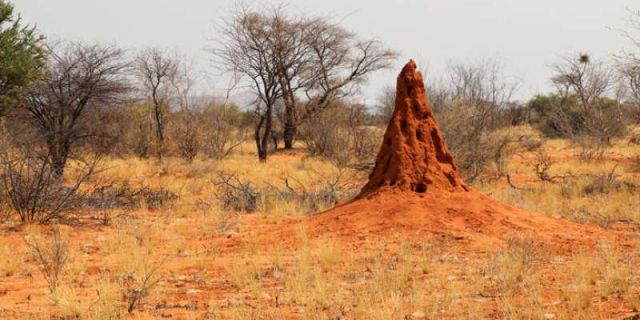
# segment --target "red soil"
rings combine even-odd
[[[354,240],[393,235],[414,236],[421,233],[440,235],[485,250],[493,245],[502,244],[510,235],[527,233],[544,243],[555,251],[567,252],[584,245],[591,246],[600,239],[613,237],[611,233],[595,227],[581,225],[543,215],[529,213],[492,199],[466,186],[460,177],[428,102],[421,73],[417,71],[415,62],[411,60],[403,69],[398,77],[395,110],[385,135],[383,144],[377,158],[376,165],[366,185],[355,199],[345,204],[313,216],[304,222],[308,233],[313,236],[332,234]]]

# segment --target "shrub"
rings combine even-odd
[[[127,301],[127,310],[129,314],[133,313],[141,303],[144,298],[148,296],[149,292],[163,279],[159,274],[159,271],[166,261],[167,257],[155,264],[144,264],[138,274],[132,274],[132,278],[133,282],[131,287],[127,290],[125,294]]]
[[[534,114],[531,121],[542,132],[549,138],[568,138],[574,140],[588,137],[595,141],[608,144],[611,138],[623,136],[627,130],[623,114],[623,109],[619,102],[606,98],[600,98],[594,101],[588,106],[583,106],[576,97],[571,95],[567,96],[556,94],[545,96],[540,94],[529,101],[527,107],[533,110]]]
[[[87,195],[84,199],[84,204],[90,207],[100,209],[125,208],[131,209],[138,208],[143,205],[150,209],[155,209],[164,207],[173,204],[180,196],[165,188],[161,187],[154,188],[148,186],[132,187],[127,180],[125,182],[108,184],[96,187],[91,194]]]
[[[495,255],[487,267],[486,271],[490,278],[496,281],[501,293],[512,293],[519,289],[521,283],[528,280],[531,276],[532,268],[540,249],[534,238],[527,236],[510,236],[507,240],[508,250]]]
[[[346,191],[342,180],[344,172],[341,167],[336,166],[336,173],[333,175],[328,175],[312,170],[320,179],[320,182],[314,185],[306,185],[294,177],[289,177],[284,180],[286,190],[282,191],[274,187],[273,189],[277,191],[280,197],[287,202],[296,202],[301,204],[306,213],[311,213],[334,206],[341,200],[346,199],[345,195]]]
[[[52,232],[50,237],[43,239],[33,239],[25,237],[24,240],[28,247],[33,258],[38,262],[43,275],[48,285],[50,293],[54,293],[59,284],[61,275],[69,256],[69,246],[68,239],[62,235],[58,227],[55,227]]]
[[[226,157],[245,140],[244,130],[233,124],[240,122],[241,113],[236,107],[223,105],[221,106],[212,106],[205,110],[204,114],[202,115],[204,119],[203,148],[207,156],[214,159],[222,159]]]
[[[370,117],[362,105],[352,105],[336,103],[318,114],[304,123],[300,130],[300,136],[310,154],[325,157],[337,163],[344,164],[355,164],[362,168],[371,168],[375,162],[375,157],[379,149],[384,131],[377,127],[367,125]]]
[[[607,194],[611,192],[619,191],[625,189],[630,191],[634,191],[638,188],[635,184],[625,181],[621,181],[618,179],[619,177],[615,172],[618,167],[614,167],[610,172],[596,175],[592,177],[590,181],[584,186],[582,190],[584,194],[590,195],[597,194]]]
[[[534,171],[537,177],[542,181],[553,182],[553,178],[549,172],[554,163],[550,156],[546,152],[543,148],[539,148],[536,154],[536,158],[534,164]]]
[[[201,138],[200,134],[201,124],[201,120],[200,115],[190,110],[182,110],[174,115],[175,119],[174,118],[171,134],[173,140],[175,144],[176,150],[179,156],[190,162],[198,155],[201,147]]]
[[[261,200],[261,195],[250,182],[240,180],[235,174],[229,174],[222,172],[218,172],[217,177],[214,181],[215,186],[220,189],[217,195],[218,198],[222,203],[223,208],[234,211],[245,212],[253,212],[257,210]]]
[[[77,171],[71,183],[65,183],[62,177],[58,175],[48,156],[40,156],[29,154],[24,154],[17,149],[3,153],[0,157],[0,185],[2,189],[2,196],[7,202],[9,206],[19,217],[22,223],[48,223],[54,220],[65,220],[63,213],[75,208],[78,197],[77,193],[80,187],[94,172],[96,161],[86,162],[76,161],[73,169]]]
[[[440,109],[436,116],[439,122],[449,148],[453,154],[457,166],[461,172],[464,179],[468,182],[472,182],[477,179],[486,167],[495,157],[497,151],[495,138],[499,137],[496,135],[491,135],[492,130],[489,124],[490,114],[486,114],[486,121],[477,121],[478,118],[476,110],[465,103],[461,101],[451,103]]]

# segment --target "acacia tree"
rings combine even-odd
[[[165,137],[166,116],[169,106],[169,102],[174,91],[180,64],[178,59],[165,50],[157,48],[149,48],[142,51],[136,58],[134,63],[137,75],[142,86],[148,95],[152,108],[152,112],[154,121],[158,155],[161,155]]]
[[[62,176],[73,146],[83,140],[93,136],[93,124],[87,122],[89,112],[96,109],[112,106],[124,100],[129,89],[128,81],[125,74],[129,64],[124,60],[123,51],[115,47],[95,44],[71,43],[62,43],[50,48],[48,61],[43,75],[25,95],[25,106],[35,127],[43,138],[47,147],[52,169],[57,176]]]
[[[257,113],[265,116],[258,116],[257,124],[272,131],[274,106],[276,101],[282,101],[284,108],[282,113],[283,135],[286,149],[292,148],[297,130],[300,124],[329,106],[333,102],[350,94],[362,83],[371,72],[388,67],[396,56],[394,52],[383,48],[376,40],[362,41],[342,27],[323,18],[297,17],[289,17],[282,8],[276,7],[268,11],[258,11],[242,10],[236,13],[232,19],[226,22],[223,34],[222,48],[214,51],[225,65],[225,70],[250,79],[250,83],[260,102],[256,108]],[[260,139],[266,138],[260,133]]]
[[[4,0],[0,0],[0,115],[3,114],[4,109],[16,105],[22,89],[37,78],[39,71],[45,60],[45,51],[42,45],[42,37],[37,34],[34,27],[22,26],[20,18],[13,15],[14,6]]]
[[[605,96],[611,90],[613,83],[613,73],[609,67],[602,61],[593,60],[588,54],[581,54],[576,56],[574,55],[563,58],[561,62],[553,66],[555,75],[551,80],[561,94],[565,96],[573,95],[577,97],[581,103],[582,108],[586,111],[592,108],[593,104],[599,99]]]
[[[561,97],[565,100],[572,98],[577,99],[576,110],[568,110],[568,108],[560,108],[555,116],[560,123],[564,125],[566,133],[585,146],[593,146],[593,142],[609,143],[611,138],[622,135],[626,129],[623,119],[621,106],[618,100],[609,98],[615,85],[614,69],[603,61],[593,59],[587,54],[580,54],[567,57],[554,66],[555,75],[552,80],[556,86]]]
[[[390,66],[398,54],[385,48],[377,40],[359,40],[355,34],[324,18],[289,18],[282,10],[274,9],[269,15],[263,14],[265,20],[269,21],[283,30],[272,37],[279,81],[282,91],[285,110],[282,122],[284,127],[283,136],[286,150],[292,148],[299,125],[329,106],[332,102],[350,95],[373,72]]]

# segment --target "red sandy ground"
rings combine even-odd
[[[198,319],[205,315],[209,301],[215,301],[220,311],[240,303],[254,308],[273,307],[275,297],[254,298],[236,289],[225,280],[225,266],[241,256],[240,250],[249,239],[258,237],[260,253],[254,259],[266,258],[275,252],[292,251],[298,246],[296,231],[304,227],[312,240],[322,237],[334,237],[347,247],[358,248],[364,253],[371,244],[384,243],[390,248],[429,235],[452,245],[448,249],[454,254],[473,259],[504,245],[507,238],[514,234],[532,234],[550,253],[566,256],[578,251],[593,249],[598,240],[608,240],[622,245],[627,241],[629,233],[610,231],[527,212],[499,202],[469,188],[462,182],[429,107],[421,77],[414,62],[409,62],[399,77],[395,112],[369,182],[355,200],[305,219],[287,221],[274,225],[256,216],[245,216],[241,218],[242,225],[251,226],[243,233],[224,235],[200,234],[188,239],[187,255],[203,245],[210,244],[220,249],[220,258],[212,259],[204,273],[199,274],[184,256],[173,259],[168,269],[179,276],[164,281],[161,286],[170,289],[169,298],[170,304],[161,306],[145,304],[134,318],[172,317],[176,319],[190,318],[196,313]],[[5,294],[0,293],[0,317],[9,319],[19,317],[33,310],[34,305],[43,308],[52,306],[45,294],[45,283],[36,275],[16,275],[0,279],[0,288],[7,289]],[[83,243],[89,258],[88,273],[91,281],[97,281],[102,270],[109,269],[100,260],[100,249],[92,245],[96,233],[115,236],[111,227],[97,231],[91,228],[72,230],[70,235],[74,243]],[[599,315],[604,318],[616,318],[628,313],[618,300],[613,299],[602,303],[604,311]],[[2,237],[20,247],[21,240],[15,232],[5,229]],[[292,319],[301,318],[294,305],[281,306]],[[90,283],[84,283],[79,290],[91,294]],[[148,218],[163,224],[163,218],[152,214]],[[544,277],[555,277],[554,270],[543,271]],[[489,301],[486,308],[493,309],[496,301]],[[558,292],[547,292],[545,298],[550,298]],[[462,269],[464,265],[453,266],[451,270]],[[264,276],[269,280],[271,275],[267,269]],[[35,270],[35,263],[30,261],[31,270]],[[191,224],[203,223],[194,218]]]

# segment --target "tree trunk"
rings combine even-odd
[[[266,161],[267,157],[267,155],[265,151],[262,147],[261,140],[261,133],[260,135],[261,128],[263,124],[263,119],[261,119],[261,121],[256,126],[254,133],[254,137],[256,145],[258,155],[259,159],[261,162]]]
[[[284,148],[287,150],[292,149],[295,138],[296,132],[297,134],[297,129],[296,125],[294,121],[289,122],[289,119],[286,119],[286,121],[284,125],[284,131],[283,135],[284,143]]]
[[[49,156],[51,163],[51,168],[53,172],[56,177],[63,177],[64,171],[68,157],[69,149],[69,142],[64,140],[63,138],[54,138],[49,141],[48,146],[49,152]]]
[[[261,162],[266,162],[268,155],[268,149],[272,134],[272,107],[269,106],[265,111],[265,114],[260,116],[262,117],[256,126],[254,136],[258,152],[258,157]]]

